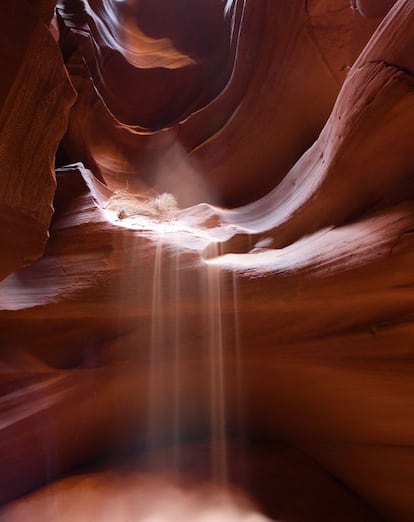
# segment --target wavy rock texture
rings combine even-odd
[[[110,58],[97,60],[93,49],[102,44],[102,32],[94,30],[97,14],[92,8],[82,15],[78,3],[66,3],[58,8],[62,33],[62,42],[68,68],[80,92],[79,99],[72,114],[67,139],[67,148],[76,159],[82,159],[112,188],[127,187],[139,192],[154,188],[171,192],[185,205],[201,201],[222,202],[234,205],[258,197],[276,185],[302,153],[312,144],[326,121],[346,72],[368,37],[372,25],[353,15],[346,1],[338,1],[329,6],[316,2],[308,3],[309,16],[302,2],[274,2],[260,1],[233,2],[222,25],[224,34],[217,42],[220,65],[198,54],[195,43],[186,50],[196,63],[173,70],[157,67],[153,69],[132,68],[127,56],[109,49]],[[117,4],[107,3],[106,20],[112,17]],[[202,87],[197,82],[200,69],[204,75]],[[188,89],[194,89],[199,97],[196,103]],[[122,110],[112,103],[114,96],[122,106]],[[120,73],[126,78],[125,82],[117,82]],[[331,30],[333,23],[341,32]],[[91,29],[86,32],[81,30],[85,25]],[[217,33],[212,23],[211,34]],[[186,109],[181,109],[181,99]],[[293,68],[292,63],[302,64]]]
[[[55,43],[47,29],[51,16],[49,3],[38,2],[42,23],[24,3],[11,14],[27,23],[27,41],[13,39],[13,25],[1,27],[20,62],[11,59],[0,116],[4,119],[4,219],[4,280],[0,285],[1,392],[0,475],[1,520],[59,519],[72,508],[88,520],[106,520],[102,508],[110,494],[122,494],[131,516],[138,508],[131,500],[136,490],[147,491],[143,470],[158,474],[164,467],[196,480],[228,478],[253,496],[263,514],[277,520],[319,522],[335,520],[410,522],[414,519],[413,404],[413,184],[414,94],[413,88],[414,2],[283,1],[247,0],[161,3],[157,1],[68,0],[57,3],[61,53],[77,94],[57,156],[56,191],[50,163],[64,129],[74,96]],[[51,103],[41,103],[45,84],[54,89]],[[73,473],[83,466],[94,471],[87,477]],[[57,498],[54,512],[47,512],[51,493]],[[172,485],[156,482],[168,498]],[[94,498],[86,496],[87,484],[93,484]],[[49,229],[52,197],[55,212]],[[45,484],[72,473],[54,485]]]

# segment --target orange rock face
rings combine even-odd
[[[4,70],[0,89],[1,109],[0,278],[0,460],[0,520],[65,520],[63,516],[106,521],[108,499],[121,499],[123,508],[111,518],[160,516],[133,501],[137,493],[148,498],[157,487],[183,517],[212,516],[205,511],[213,501],[203,482],[246,490],[258,506],[225,497],[226,521],[255,515],[257,520],[313,521],[410,522],[414,519],[413,406],[413,237],[414,6],[410,0],[394,2],[215,0],[166,2],[143,0],[60,0],[54,13],[54,2],[19,2],[0,23]],[[165,469],[173,479],[164,481]]]

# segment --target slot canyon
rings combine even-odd
[[[0,108],[0,522],[414,522],[414,277],[414,0],[17,0],[2,4]]]

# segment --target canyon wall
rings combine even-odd
[[[269,517],[300,522],[337,520],[409,522],[414,519],[413,404],[413,263],[414,11],[413,1],[284,0],[176,1],[169,4],[146,0],[61,0],[57,3],[21,1],[0,21],[4,72],[0,88],[1,147],[0,260],[1,431],[0,520],[26,520],[25,501],[38,506],[52,490],[31,491],[86,467],[170,444],[179,415],[179,440],[184,447],[215,434],[212,411],[224,418],[231,473],[240,476],[235,440],[258,483],[239,484],[252,491]],[[64,478],[55,491],[70,491],[76,478]],[[109,478],[92,478],[99,492]]]

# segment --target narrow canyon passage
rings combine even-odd
[[[411,522],[414,518],[413,260],[414,2],[327,0],[173,0],[21,0],[0,22],[4,73],[0,88],[1,109],[0,274],[0,521],[48,521],[244,522]]]

